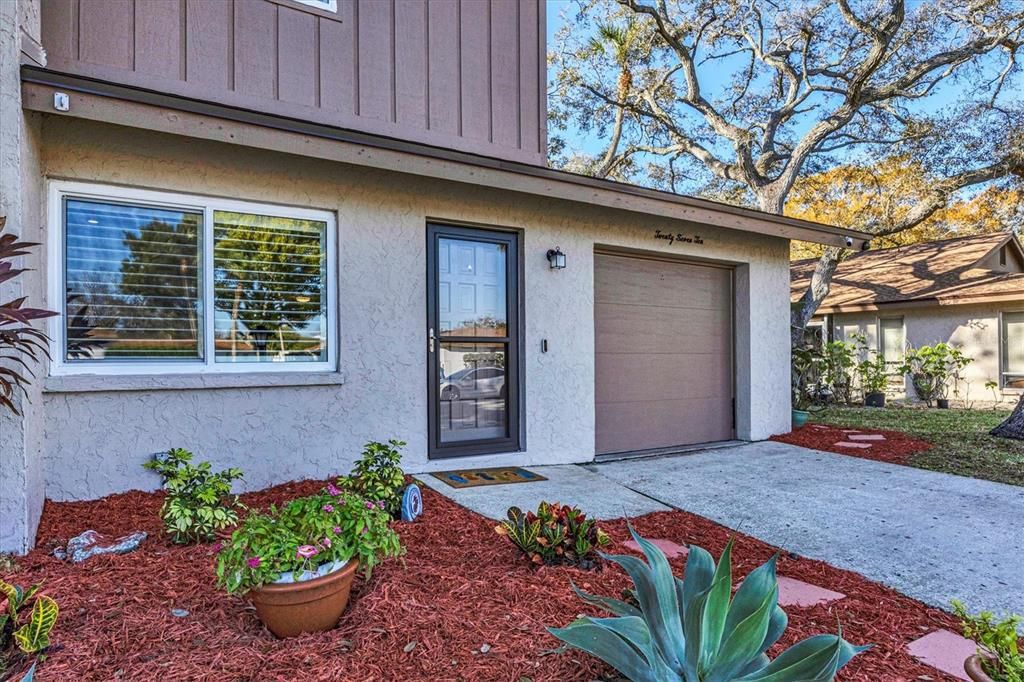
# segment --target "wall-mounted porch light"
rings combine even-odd
[[[547,251],[547,258],[552,269],[564,269],[566,266],[566,254],[561,251],[559,246]]]

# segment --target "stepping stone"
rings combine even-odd
[[[974,642],[948,630],[940,629],[916,640],[907,645],[906,649],[912,656],[924,663],[961,680],[970,680],[964,670],[964,660],[975,653],[977,648]]]
[[[860,431],[859,430],[849,429],[843,429],[842,432],[848,434],[853,434],[860,433]]]
[[[844,598],[845,594],[834,591],[795,579],[783,576],[778,576],[779,594],[779,604],[783,606],[808,607],[831,602]]]
[[[686,557],[688,553],[688,548],[666,539],[647,539],[653,544],[663,551],[668,559],[680,557]],[[622,544],[628,550],[642,553],[642,550],[638,543],[631,539]]]
[[[854,441],[885,441],[886,437],[881,434],[851,434],[847,436],[849,440]]]
[[[834,444],[835,446],[848,448],[861,449],[870,448],[872,444],[868,443],[849,442],[843,441],[845,442],[838,442]]]

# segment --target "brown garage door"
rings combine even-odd
[[[732,439],[733,435],[732,270],[720,267],[599,252],[595,257],[596,404],[596,452],[600,454],[637,451]]]

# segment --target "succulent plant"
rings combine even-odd
[[[632,578],[639,607],[620,600],[589,594],[573,587],[577,594],[587,603],[614,614],[612,618],[582,617],[564,628],[549,628],[550,633],[567,644],[600,658],[634,682],[820,682],[831,681],[839,669],[867,647],[852,646],[840,635],[816,635],[797,643],[772,660],[765,654],[784,633],[789,619],[779,605],[775,557],[750,573],[732,596],[731,540],[717,563],[707,551],[697,546],[690,547],[684,579],[676,578],[662,550],[629,529],[646,556],[647,562],[633,556],[601,555],[621,566]]]

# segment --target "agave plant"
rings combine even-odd
[[[634,556],[601,555],[618,564],[631,576],[639,608],[620,600],[590,594],[572,587],[585,602],[614,614],[614,618],[582,617],[564,628],[549,628],[549,632],[565,643],[600,658],[634,682],[826,682],[832,680],[839,669],[867,647],[852,646],[839,635],[816,635],[797,643],[771,661],[765,652],[781,638],[789,620],[779,605],[775,557],[750,573],[732,596],[731,540],[717,563],[707,551],[691,545],[683,580],[675,577],[662,550],[629,529],[646,556],[647,563]]]
[[[49,357],[47,345],[49,339],[44,332],[29,325],[32,320],[49,317],[58,314],[47,310],[24,307],[25,296],[0,304],[0,407],[5,407],[18,414],[14,399],[17,390],[25,391],[32,373],[31,367],[27,361],[38,362],[41,356]],[[28,249],[38,244],[27,242],[20,242],[16,236],[2,233],[7,219],[0,215],[0,286],[26,271],[22,268],[15,268],[10,261],[14,258],[28,254]]]

